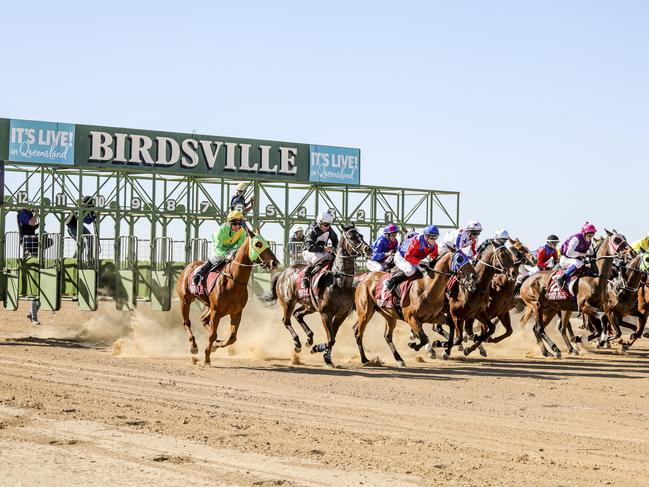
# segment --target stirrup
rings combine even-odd
[[[303,277],[301,281],[302,287],[305,289],[310,289],[310,279],[306,278]]]

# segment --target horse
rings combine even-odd
[[[403,297],[402,317],[400,317],[395,307],[387,308],[380,306],[376,301],[376,287],[380,282],[385,272],[372,272],[358,285],[355,294],[355,307],[358,317],[353,328],[362,364],[368,363],[363,344],[363,336],[366,326],[376,311],[382,315],[386,322],[384,337],[393,354],[394,358],[400,367],[405,367],[405,363],[396,348],[392,340],[393,332],[398,319],[402,319],[410,325],[413,334],[420,342],[411,341],[408,345],[415,350],[419,350],[425,345],[431,358],[435,358],[435,353],[423,329],[423,323],[435,323],[444,318],[443,313],[446,286],[451,275],[452,252],[447,252],[438,258],[433,268],[428,268],[423,277],[413,281],[409,289],[408,295]],[[474,271],[468,259],[460,269],[463,285],[472,286]],[[448,348],[444,354],[445,359],[449,354]]]
[[[641,269],[641,265],[646,268],[649,263],[649,254],[640,254],[635,256],[618,276],[609,283],[604,309],[610,328],[611,335],[610,340],[618,339],[623,351],[628,350],[638,338],[642,336],[647,320],[646,294],[647,290],[647,272]],[[633,329],[628,342],[621,339],[621,326]],[[636,316],[639,324],[635,325],[625,322],[623,318],[628,315]]]
[[[296,353],[301,352],[301,342],[291,323],[291,314],[295,317],[307,334],[307,344],[313,344],[313,333],[304,320],[305,315],[319,312],[327,337],[327,342],[311,346],[311,353],[323,353],[324,362],[328,367],[333,367],[331,356],[338,330],[351,311],[353,304],[353,286],[356,258],[361,256],[370,257],[373,251],[353,224],[342,226],[340,243],[336,251],[332,269],[324,273],[317,283],[317,289],[312,289],[306,297],[298,297],[297,282],[299,273],[306,266],[302,264],[290,266],[280,273],[274,275],[271,281],[271,292],[265,300],[272,302],[279,300],[283,313],[283,324],[292,336]],[[299,309],[294,309],[299,302]]]
[[[192,330],[189,315],[192,302],[197,299],[204,304],[207,308],[201,317],[203,324],[209,332],[208,345],[205,351],[204,364],[210,365],[210,354],[218,348],[227,347],[236,341],[238,328],[241,320],[243,309],[248,301],[248,292],[247,285],[254,265],[259,264],[267,270],[271,271],[278,266],[278,261],[269,247],[268,243],[261,235],[253,233],[250,229],[246,228],[248,235],[244,243],[237,251],[233,259],[222,268],[214,284],[213,289],[208,293],[194,294],[190,289],[190,283],[195,269],[204,262],[195,261],[186,266],[181,273],[177,282],[176,290],[180,300],[182,319],[182,324],[188,334],[190,345],[190,353],[195,354],[199,351]],[[217,330],[220,319],[228,315],[230,316],[230,334],[227,340],[217,340]]]
[[[496,337],[490,336],[486,339],[486,343],[498,343],[512,335],[513,331],[511,323],[510,310],[515,307],[517,301],[514,295],[514,289],[516,284],[516,280],[503,273],[498,273],[493,277],[489,291],[489,298],[486,310],[488,317],[494,321],[498,320],[506,330],[502,334]],[[513,267],[518,268],[523,265],[534,265],[534,257],[530,249],[526,246],[518,239],[510,239],[511,246],[509,250],[514,260]],[[474,338],[473,328],[474,318],[470,318],[466,320],[465,327],[471,339]],[[486,353],[482,347],[479,347],[481,355],[485,356]],[[481,333],[486,333],[485,325],[483,323]]]
[[[566,333],[568,331],[574,336],[569,325],[569,318],[574,308],[573,299],[559,300],[548,300],[546,296],[547,286],[554,271],[542,271],[528,278],[521,288],[521,297],[535,318],[534,334],[542,354],[546,357],[551,356],[543,342],[550,347],[554,356],[558,358],[562,355],[560,350],[544,330],[554,316],[561,312],[561,322],[560,331],[570,353],[574,354],[579,353],[573,346]],[[587,337],[587,341],[606,334],[599,318],[605,316],[603,310],[607,283],[612,267],[614,258],[626,255],[631,249],[622,236],[606,230],[607,236],[597,248],[595,259],[597,270],[597,276],[584,276],[579,279],[576,300],[577,308],[595,325],[595,331]],[[572,337],[575,343],[581,342],[580,337]]]
[[[461,286],[454,287],[448,295],[447,322],[450,329],[448,341],[446,345],[449,352],[453,345],[461,345],[462,339],[462,332],[466,321],[473,318],[486,325],[480,335],[474,335],[472,344],[462,350],[465,356],[469,355],[494,333],[495,327],[487,311],[488,304],[494,276],[498,274],[505,274],[507,279],[514,281],[516,276],[516,267],[512,253],[503,245],[496,247],[491,245],[478,258],[475,267],[476,277],[475,289],[467,289]],[[457,336],[456,341],[452,340],[453,328]],[[438,329],[444,335],[440,325]]]

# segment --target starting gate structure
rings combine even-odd
[[[174,301],[176,280],[187,262],[208,259],[212,233],[225,218],[238,183],[247,182],[244,198],[250,205],[246,218],[253,229],[260,229],[284,266],[301,261],[301,246],[288,243],[297,225],[307,226],[320,211],[330,211],[337,223],[354,222],[368,240],[374,239],[386,223],[393,222],[403,229],[417,229],[433,222],[441,228],[458,228],[459,192],[370,186],[360,186],[359,150],[298,144],[214,137],[55,123],[0,119],[0,290],[6,310],[16,310],[20,299],[40,299],[42,309],[59,310],[62,300],[75,300],[81,310],[96,311],[99,300],[113,300],[118,309],[131,310],[140,302],[149,302],[153,310],[168,311]],[[16,217],[22,209],[30,209],[40,219],[36,235],[20,235]],[[261,294],[271,278],[258,268],[250,281],[254,293]],[[75,225],[70,230],[71,215],[77,216]],[[335,166],[336,157],[344,167]]]

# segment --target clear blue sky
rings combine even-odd
[[[540,244],[549,232],[565,236],[577,230],[584,220],[623,231],[632,240],[649,229],[646,221],[649,145],[649,2],[643,1],[562,1],[362,2],[122,2],[4,2],[2,9],[4,47],[0,52],[2,70],[0,116],[156,129],[359,147],[362,151],[362,184],[461,190],[461,221],[480,219],[487,235],[502,226],[532,245]]]

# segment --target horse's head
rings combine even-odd
[[[502,244],[502,246],[492,248],[484,254],[480,262],[493,269],[498,273],[504,274],[511,279],[515,279],[517,276],[517,269],[518,265],[516,265],[512,254],[506,246]]]
[[[349,256],[359,257],[362,256],[369,258],[372,254],[372,249],[364,240],[363,236],[358,231],[352,222],[341,227],[341,245]]]
[[[259,264],[266,270],[271,271],[275,269],[279,264],[278,260],[271,249],[268,241],[264,237],[260,235],[258,231],[255,233],[248,229],[248,234],[250,239],[248,252],[250,260],[254,263]]]
[[[534,255],[527,246],[522,243],[519,239],[510,239],[511,246],[510,251],[514,259],[514,265],[517,266],[524,264],[532,266],[536,264],[536,259]]]
[[[611,231],[605,229],[608,240],[608,248],[606,249],[609,255],[618,257],[628,264],[635,255],[635,252],[625,239],[624,235],[620,234],[614,229]]]

